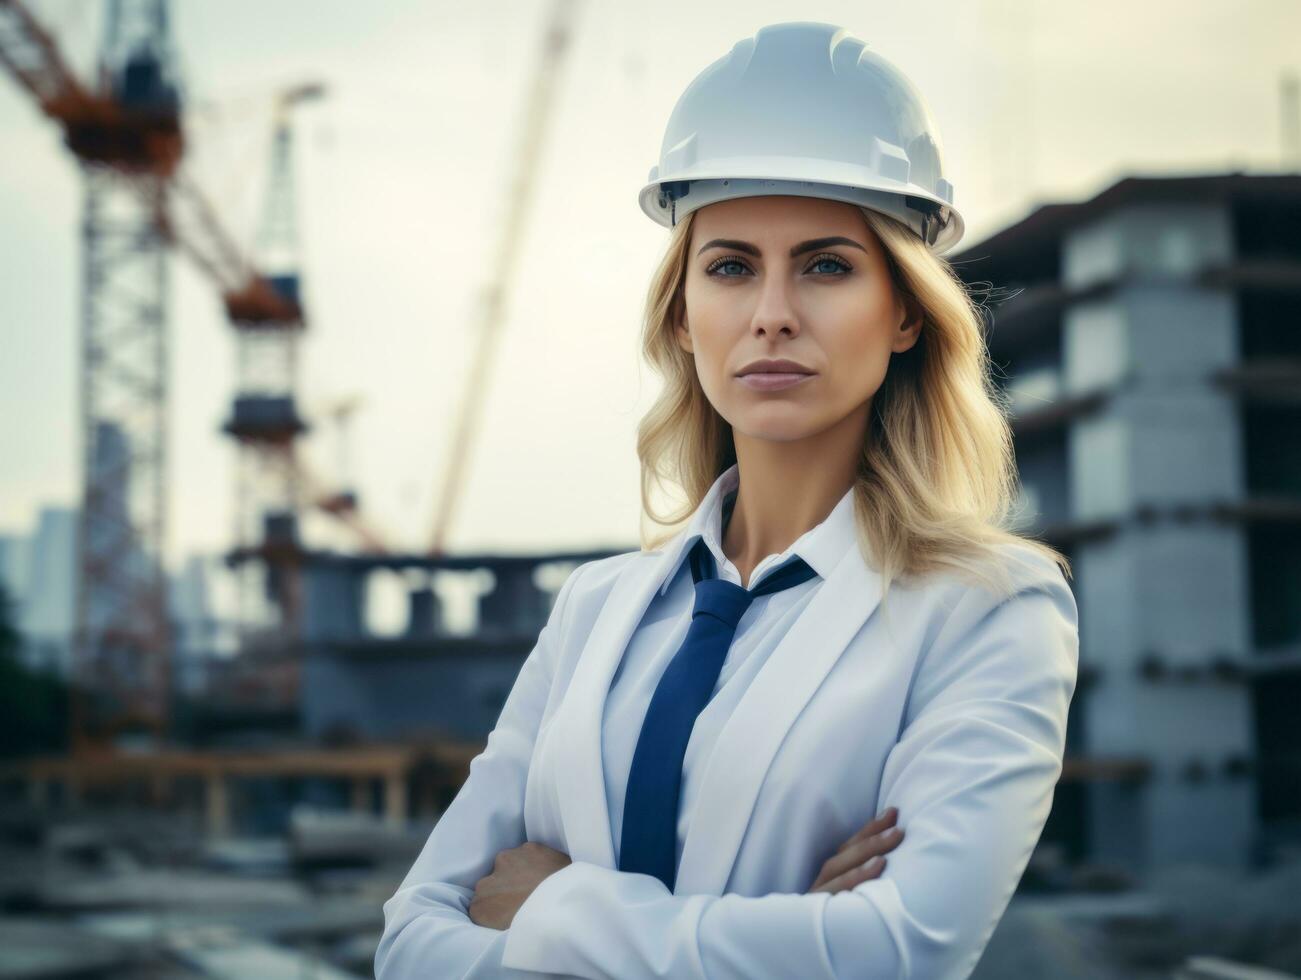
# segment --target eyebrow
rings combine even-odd
[[[854,247],[866,252],[866,248],[854,240],[841,236],[831,236],[806,241],[796,245],[790,251],[790,256],[795,257],[810,251],[835,245],[844,245]],[[760,252],[754,245],[740,240],[720,239],[713,239],[701,247],[697,254],[698,256],[708,249],[717,247],[733,249],[760,258]]]

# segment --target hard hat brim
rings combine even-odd
[[[905,198],[917,198],[935,205],[941,226],[929,248],[936,254],[942,254],[953,248],[964,234],[965,223],[960,213],[945,200],[916,185],[874,176],[844,183],[794,176],[786,167],[749,165],[732,168],[711,167],[710,172],[689,168],[681,173],[653,179],[640,190],[638,200],[643,212],[663,227],[671,227],[694,210],[719,201],[754,196],[784,195],[803,196],[842,201],[883,213],[903,223],[923,238],[925,215],[907,204]]]

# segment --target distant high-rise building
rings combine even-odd
[[[211,566],[218,558],[192,554],[185,562],[179,572],[170,578],[170,602],[175,646],[173,680],[176,691],[192,695],[201,693],[207,680],[206,667],[225,643],[229,645],[234,641],[223,635],[223,626],[214,609],[211,592]],[[232,624],[226,623],[225,632],[230,632]]]
[[[26,537],[13,534],[0,534],[0,583],[5,589],[11,601],[16,603],[19,595],[25,593],[28,570],[29,544]]]
[[[20,655],[27,666],[39,670],[53,670],[65,679],[70,677],[75,618],[78,511],[67,507],[43,506],[31,535],[12,534],[0,535],[0,578],[12,602],[14,623],[21,636]],[[197,694],[204,681],[204,666],[216,650],[233,645],[232,637],[224,635],[211,598],[211,571],[222,560],[216,556],[191,555],[177,574],[168,576],[170,613],[175,627],[175,683],[179,690]],[[129,559],[143,573],[148,569],[148,557],[134,549]]]
[[[45,506],[40,509],[35,531],[27,543],[27,569],[21,592],[16,596],[19,606],[17,624],[23,636],[23,656],[33,669],[52,670],[66,678],[71,667],[71,640],[75,616],[77,510],[65,507]]]

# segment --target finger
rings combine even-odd
[[[843,856],[847,857],[853,864],[861,864],[873,856],[886,853],[897,847],[904,840],[905,830],[901,827],[893,827],[862,840],[843,851]]]
[[[890,826],[895,820],[897,816],[897,810],[891,808],[866,824],[842,844],[839,850],[843,850],[860,840],[882,831]]]
[[[820,886],[815,886],[811,891],[825,891],[834,893],[852,888],[864,881],[876,878],[883,872],[887,858],[879,856],[864,864],[856,866],[836,876]]]
[[[879,833],[894,824],[897,819],[898,811],[896,807],[890,807],[884,813],[865,825],[842,845],[837,851],[842,851],[868,836]]]
[[[835,891],[848,890],[865,881],[877,878],[885,869],[887,858],[883,856],[877,856],[865,863],[850,869],[828,883],[829,887]]]
[[[834,854],[824,865],[824,872],[828,877],[832,877],[864,863],[874,856],[883,855],[898,846],[904,835],[903,828],[895,827],[852,844]]]

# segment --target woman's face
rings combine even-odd
[[[760,196],[718,202],[695,211],[684,289],[686,321],[676,324],[679,346],[693,354],[698,378],[711,404],[738,434],[781,442],[808,438],[854,416],[865,426],[871,400],[884,379],[891,355],[911,348],[920,334],[921,318],[894,291],[882,247],[857,208],[847,203],[796,196]],[[759,359],[787,359],[808,375],[781,388],[781,379],[770,374],[768,384],[741,375]]]

